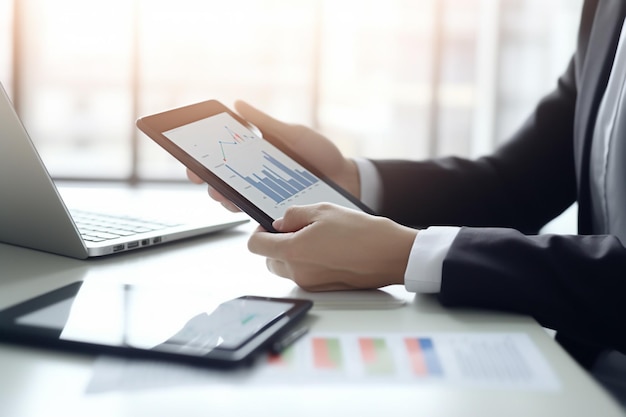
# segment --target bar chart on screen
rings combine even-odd
[[[287,208],[293,205],[305,205],[326,202],[361,211],[361,208],[325,180],[318,177],[299,162],[300,158],[294,159],[265,139],[257,135],[227,113],[222,113],[164,132],[165,136],[205,167],[212,173],[263,212],[273,219],[283,216]]]
[[[263,150],[262,161],[268,163],[263,163],[256,171],[248,175],[244,175],[227,163],[225,166],[236,175],[258,190],[278,204],[295,195],[320,181],[305,169],[291,168]]]
[[[232,178],[237,178],[246,182],[251,187],[259,191],[264,197],[278,204],[296,196],[318,183],[319,179],[303,167],[276,151],[269,150],[264,147],[263,140],[248,132],[240,126],[230,123],[211,133],[219,148],[219,155],[221,159],[216,168],[225,168]],[[210,152],[204,156],[215,160],[215,152]]]

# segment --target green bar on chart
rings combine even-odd
[[[328,338],[316,337],[312,339],[314,367],[317,369],[335,369],[335,370],[343,368],[343,359],[339,339],[335,338]]]
[[[271,365],[285,368],[289,368],[293,365],[295,358],[295,350],[293,346],[290,346],[282,352],[278,354],[273,353],[268,355],[268,361]]]
[[[393,358],[385,340],[381,338],[359,338],[359,345],[361,353],[361,356],[366,372],[371,375],[386,375],[393,374],[395,370]]]

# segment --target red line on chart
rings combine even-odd
[[[228,132],[231,137],[238,143],[244,142],[246,140],[240,136],[240,135],[233,131],[227,126],[225,126],[225,128]]]
[[[250,139],[254,138],[246,135],[242,136],[232,130],[228,126],[224,126],[224,127],[230,136],[234,141],[218,141],[220,146],[223,158],[223,161],[227,161],[223,145],[237,145],[245,142]]]

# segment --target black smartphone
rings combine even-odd
[[[218,101],[210,100],[140,118],[136,121],[137,127],[197,175],[230,200],[267,230],[275,232],[271,222],[281,217],[289,206],[328,202],[373,214],[371,209],[311,166],[300,156],[280,147],[270,138],[264,138],[246,121]]]
[[[226,301],[220,301],[203,291],[165,286],[143,286],[82,280],[23,302],[0,311],[0,341],[89,353],[105,353],[125,356],[174,360],[216,367],[231,367],[251,362],[258,353],[266,351],[282,338],[304,317],[313,304],[310,300],[256,296],[244,296]]]

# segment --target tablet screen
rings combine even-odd
[[[140,286],[92,281],[86,281],[73,284],[0,312],[0,332],[7,336],[11,334],[35,334],[43,341],[47,338],[51,342],[74,342],[128,349],[164,352],[170,354],[212,358],[222,360],[239,360],[251,353],[296,317],[300,317],[310,307],[311,303],[301,300],[248,296],[222,301],[203,291],[166,287]]]
[[[228,113],[224,112],[163,132],[163,135],[197,160],[214,174],[233,188],[273,219],[281,218],[289,205],[303,205],[324,202],[332,203],[353,209],[362,210],[357,205],[267,141],[259,137],[240,123]]]

